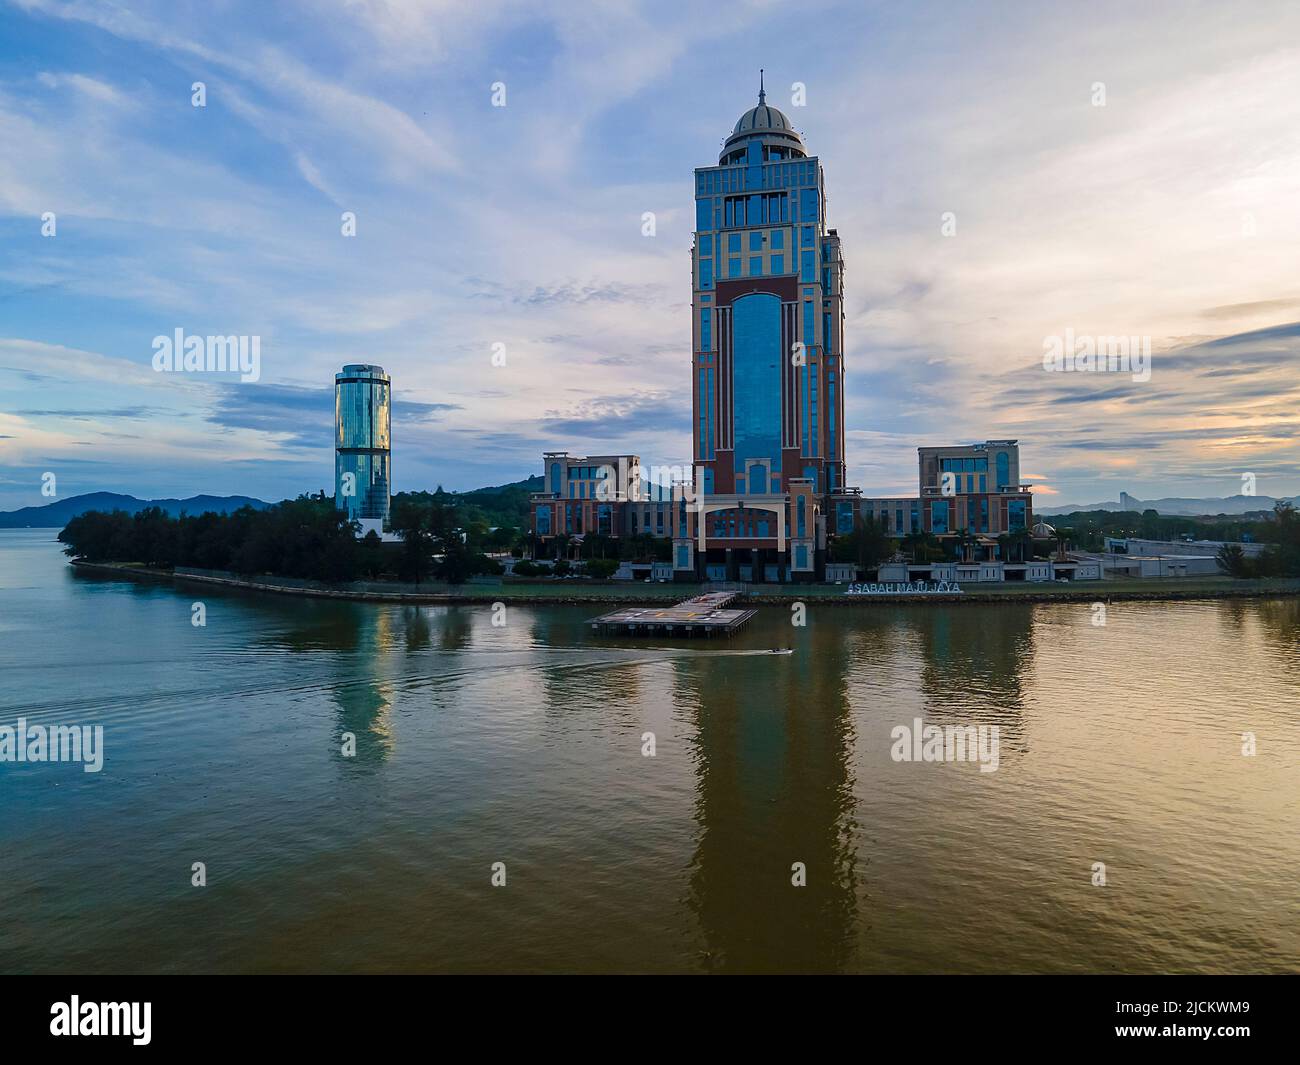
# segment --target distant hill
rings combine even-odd
[[[89,511],[124,511],[132,514],[150,507],[159,507],[172,516],[178,516],[183,512],[194,515],[210,512],[227,513],[245,506],[263,509],[269,505],[263,501],[246,496],[224,496],[199,495],[185,499],[164,499],[142,500],[132,496],[105,492],[96,492],[71,497],[42,506],[28,507],[10,512],[0,512],[0,528],[63,528],[71,519]]]
[[[1041,515],[1057,515],[1083,512],[1104,511],[1110,512],[1154,510],[1163,515],[1190,516],[1239,515],[1251,512],[1272,511],[1277,498],[1267,496],[1248,496],[1240,495],[1222,498],[1187,498],[1169,497],[1151,500],[1141,500],[1122,492],[1119,501],[1081,505],[1035,506],[1035,513]]]
[[[430,499],[464,508],[464,517],[469,520],[480,520],[490,527],[526,528],[529,523],[530,495],[544,490],[543,478],[538,474],[520,481],[498,486],[487,487],[461,492],[447,492],[440,487],[434,492],[399,493],[393,496],[394,504],[403,499]]]
[[[271,504],[253,497],[200,495],[184,499],[143,499],[118,493],[98,492],[74,496],[42,506],[28,507],[10,512],[0,512],[0,528],[63,528],[72,518],[89,511],[124,511],[132,514],[149,507],[159,507],[172,516],[177,516],[184,512],[194,516],[206,512],[228,513],[244,506],[264,509]],[[473,506],[490,524],[523,527],[528,524],[530,494],[544,490],[543,478],[538,474],[517,482],[456,493],[440,492],[443,499]]]
[[[520,495],[526,497],[533,493],[544,491],[544,483],[541,475],[533,475],[523,480],[499,486],[481,488],[459,493],[462,497],[472,497],[489,495],[506,497],[516,495]]]

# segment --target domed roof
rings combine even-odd
[[[748,141],[757,139],[770,148],[780,149],[779,158],[803,158],[807,155],[802,139],[785,114],[777,108],[766,103],[766,94],[762,84],[762,73],[760,70],[760,91],[758,97],[758,104],[742,114],[736,123],[720,154],[720,163],[741,159],[741,147]]]
[[[757,132],[765,130],[777,130],[795,132],[787,117],[778,109],[762,102],[757,106],[753,107],[739,118],[733,130],[733,135],[748,132]],[[765,93],[760,93],[760,101],[765,99]]]

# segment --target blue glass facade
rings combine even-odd
[[[391,483],[391,381],[381,367],[369,365],[348,365],[336,377],[336,508],[347,513],[351,520],[374,519],[387,522],[389,518]]]
[[[736,301],[733,308],[733,369],[734,451],[735,473],[741,477],[754,459],[768,459],[771,469],[779,469],[781,461],[781,331],[780,327],[781,301],[774,295],[758,293],[745,296]],[[765,482],[759,491],[767,491]]]
[[[1008,525],[1010,531],[1023,530],[1026,526],[1026,502],[1022,500],[1011,500],[1008,504]]]

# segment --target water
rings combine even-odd
[[[105,726],[106,764],[97,775],[71,765],[0,764],[0,971],[171,972],[210,971],[523,971],[1250,972],[1300,969],[1300,599],[1114,604],[1102,629],[1086,604],[812,607],[806,629],[791,628],[788,610],[768,608],[735,640],[643,643],[591,637],[592,607],[509,607],[506,627],[493,627],[491,608],[334,603],[79,577],[69,571],[49,530],[0,531],[0,720]],[[890,729],[912,721],[1000,726],[1000,766],[893,762]],[[208,886],[191,887],[192,862],[206,862]],[[194,600],[207,604],[207,627],[190,625]],[[490,886],[492,863],[506,862],[507,886]],[[806,863],[807,887],[792,887],[792,862]],[[1106,863],[1107,886],[1092,886],[1092,863]],[[1242,756],[1242,733],[1257,735],[1258,755]],[[642,757],[642,733],[655,733],[657,756]],[[357,736],[356,758],[341,755],[344,733]],[[754,653],[792,645],[791,657]]]

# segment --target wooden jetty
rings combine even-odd
[[[741,593],[737,591],[721,591],[703,594],[667,607],[631,607],[614,611],[593,619],[590,623],[594,631],[604,634],[623,635],[711,636],[732,634],[746,623],[757,611],[730,607]]]

